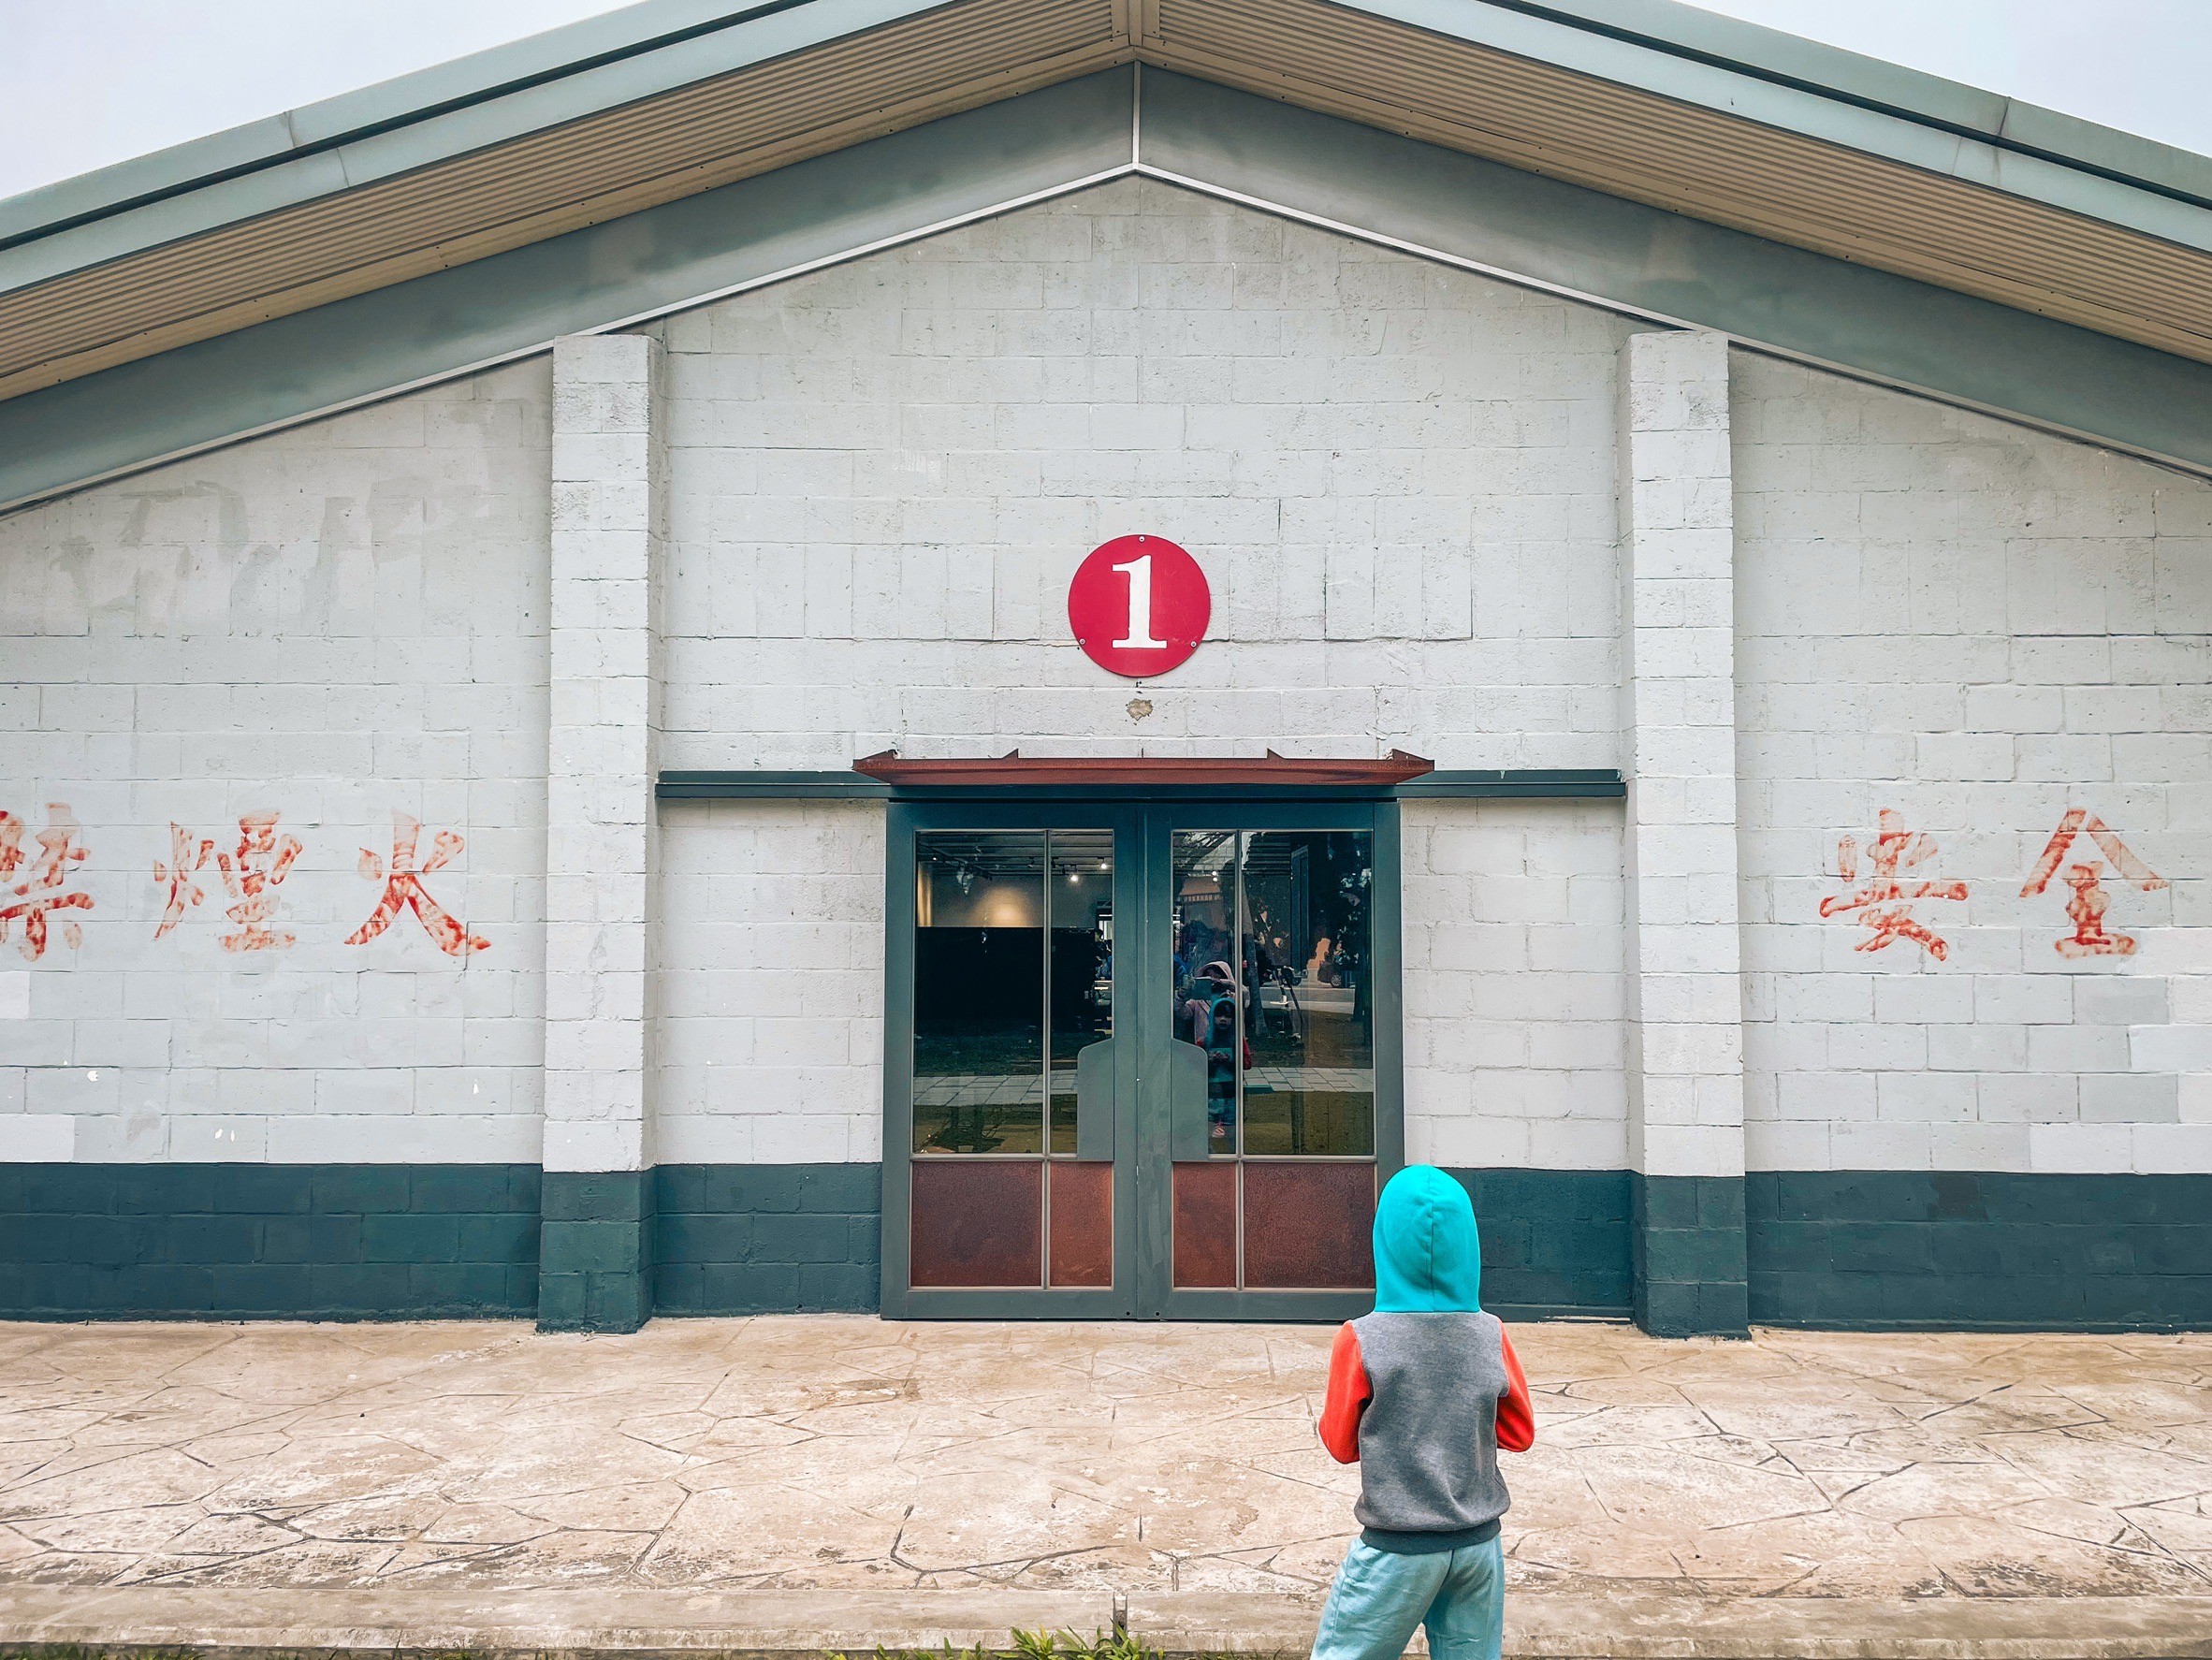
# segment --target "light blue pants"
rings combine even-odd
[[[1501,1543],[1494,1539],[1448,1552],[1404,1554],[1381,1551],[1355,1539],[1332,1586],[1312,1653],[1313,1660],[1399,1660],[1418,1626],[1426,1625],[1433,1660],[1499,1660],[1502,1646],[1504,1582]]]

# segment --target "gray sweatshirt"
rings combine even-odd
[[[1354,1510],[1367,1545],[1402,1553],[1443,1552],[1493,1537],[1510,1499],[1497,1466],[1496,1419],[1498,1401],[1509,1390],[1501,1323],[1489,1313],[1476,1312],[1373,1313],[1351,1322],[1372,1394],[1359,1421],[1358,1445],[1362,1491]]]

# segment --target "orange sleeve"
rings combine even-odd
[[[1508,1391],[1499,1399],[1495,1419],[1496,1442],[1501,1450],[1526,1451],[1533,1446],[1535,1429],[1533,1409],[1523,1372],[1509,1340],[1501,1329],[1503,1358],[1508,1379]]]
[[[1317,1428],[1323,1445],[1336,1462],[1348,1464],[1359,1461],[1359,1425],[1363,1409],[1372,1396],[1372,1387],[1364,1368],[1358,1337],[1349,1321],[1341,1327],[1332,1349],[1328,1391]]]

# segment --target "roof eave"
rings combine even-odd
[[[724,0],[650,0],[0,200],[0,291],[441,160],[941,5],[947,0],[772,0],[739,7]],[[1337,4],[1976,182],[2193,246],[2212,249],[2212,159],[1946,80],[1666,0],[1337,0]]]

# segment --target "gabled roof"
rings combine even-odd
[[[1656,0],[1527,6],[1472,0],[781,0],[739,9],[710,0],[656,0],[0,202],[0,397],[649,206],[889,130],[1136,57],[2200,358],[2212,359],[2212,161],[1915,73]]]
[[[1123,63],[1151,65],[2034,315],[2196,363],[2212,363],[2212,160],[1664,0],[649,0],[645,4],[0,202],[0,406],[151,357],[478,263]],[[2204,450],[2117,433],[2117,441],[2199,465],[2212,460],[2211,431]],[[1657,315],[1717,326],[1714,317],[1603,291]],[[1800,342],[1749,328],[1742,337],[1816,357]],[[1842,365],[1915,382],[1842,355]]]

